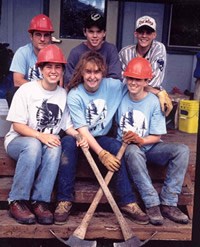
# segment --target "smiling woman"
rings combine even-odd
[[[77,134],[77,131],[73,129],[68,109],[66,103],[67,99],[66,90],[57,85],[63,74],[64,67],[66,60],[62,51],[58,46],[52,44],[47,46],[40,50],[38,54],[36,66],[39,67],[43,75],[42,80],[34,80],[21,86],[14,95],[9,112],[6,119],[12,123],[11,127],[5,138],[5,148],[9,156],[13,158],[16,162],[17,170],[16,168],[12,187],[9,196],[9,202],[10,214],[18,223],[25,224],[33,224],[37,222],[43,225],[54,223],[53,215],[50,209],[50,205],[51,195],[58,170],[61,152],[61,143],[59,134],[61,130],[71,135]],[[26,145],[25,153],[21,152]]]

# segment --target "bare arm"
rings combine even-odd
[[[82,146],[80,147],[88,148],[88,144],[87,140],[83,135],[82,138],[79,142],[77,140],[77,146]],[[66,134],[70,135],[75,137],[75,136],[79,134],[79,132],[72,127],[70,127],[70,128],[66,130]]]
[[[24,75],[20,73],[16,72],[14,72],[13,75],[14,85],[15,87],[19,87],[25,83],[29,82],[27,81],[29,80],[24,79]]]
[[[14,130],[19,133],[19,134],[23,136],[32,137],[37,139],[49,147],[58,146],[61,144],[58,136],[53,134],[48,134],[40,132],[36,131],[38,130],[33,129],[25,124],[19,123],[14,122],[13,125]]]
[[[160,90],[152,87],[150,86],[146,86],[145,89],[146,92],[150,92],[156,95],[156,94],[160,92]]]
[[[129,131],[125,132],[122,138],[124,142],[128,144],[133,143],[139,146],[139,147],[147,145],[152,144],[158,143],[160,141],[161,135],[150,135],[143,137],[141,137],[136,133],[132,131]]]
[[[144,144],[142,145],[154,144],[159,142],[161,137],[161,135],[149,135],[143,138],[144,142]]]
[[[90,148],[98,155],[103,149],[98,143],[94,137],[92,136],[87,127],[82,127],[78,129],[78,131],[80,134],[86,138]]]

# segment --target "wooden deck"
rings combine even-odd
[[[52,225],[46,226],[37,224],[33,225],[25,225],[19,224],[14,220],[8,216],[8,212],[5,210],[1,210],[0,213],[0,238],[35,238],[39,239],[48,238],[54,238],[48,230],[51,229],[60,237],[64,238],[68,238],[73,232],[79,224],[84,215],[83,213],[75,213],[69,217],[69,219],[66,225],[58,226],[60,225]],[[191,234],[190,234],[192,225],[191,222],[186,225],[182,225],[174,223],[166,219],[163,226],[154,226],[150,224],[146,225],[139,225],[134,223],[126,218],[131,228],[137,237],[142,240],[148,239],[155,231],[159,232],[153,237],[153,240],[178,240],[182,241],[187,240],[191,240]],[[118,223],[113,213],[103,212],[97,212],[92,219],[87,231],[86,238],[89,239],[101,239],[99,238],[109,239],[124,240]]]
[[[85,179],[85,174],[79,174],[80,180],[77,181],[76,188],[76,199],[75,208],[66,225],[59,226],[55,225],[46,226],[37,224],[33,225],[25,225],[19,224],[13,219],[9,217],[7,209],[7,198],[12,182],[12,178],[14,171],[15,163],[5,154],[5,150],[3,148],[3,139],[0,137],[0,227],[0,238],[20,238],[49,239],[54,238],[48,230],[51,229],[59,236],[66,239],[70,236],[79,224],[93,198],[98,186],[98,185],[94,179],[89,184],[89,180]],[[196,158],[196,147],[197,135],[185,133],[175,130],[169,130],[167,135],[163,136],[163,140],[167,142],[173,142],[184,143],[188,145],[190,149],[190,159],[188,169],[188,171],[182,193],[179,199],[179,205],[192,219],[194,179]],[[150,224],[146,225],[138,225],[128,219],[127,220],[134,233],[142,240],[148,239],[157,230],[157,234],[153,237],[153,240],[165,240],[190,241],[191,239],[192,225],[192,220],[186,225],[177,224],[165,219],[163,226],[154,226]],[[118,223],[115,216],[110,209],[104,196],[100,206],[92,219],[86,234],[86,239],[114,239],[122,241],[123,237]],[[150,173],[154,180],[161,178],[161,173],[151,169]],[[160,187],[159,183],[155,182],[153,183],[159,192]]]

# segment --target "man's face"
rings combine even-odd
[[[100,49],[103,42],[104,38],[106,34],[107,33],[103,30],[98,29],[100,28],[93,26],[95,27],[88,28],[87,27],[85,31],[84,29],[84,34],[87,39],[87,44],[90,49],[92,49],[96,50]]]
[[[156,37],[156,32],[151,30],[147,28],[142,28],[134,32],[134,34],[137,39],[138,46],[142,47],[143,48],[150,47],[152,42]]]
[[[31,35],[30,33],[30,37],[32,41],[33,46],[35,51],[39,52],[39,50],[43,48],[49,44],[51,43],[51,33],[49,32],[38,31],[34,31]]]

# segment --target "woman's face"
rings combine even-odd
[[[83,80],[83,84],[86,90],[90,92],[94,92],[98,89],[102,79],[103,75],[102,71],[101,71],[95,63],[91,62],[87,62],[84,69],[82,73]]]
[[[52,90],[57,87],[58,82],[62,79],[63,73],[63,67],[61,63],[47,63],[42,69],[41,67],[42,76],[43,74],[42,85],[43,87],[48,90]]]

